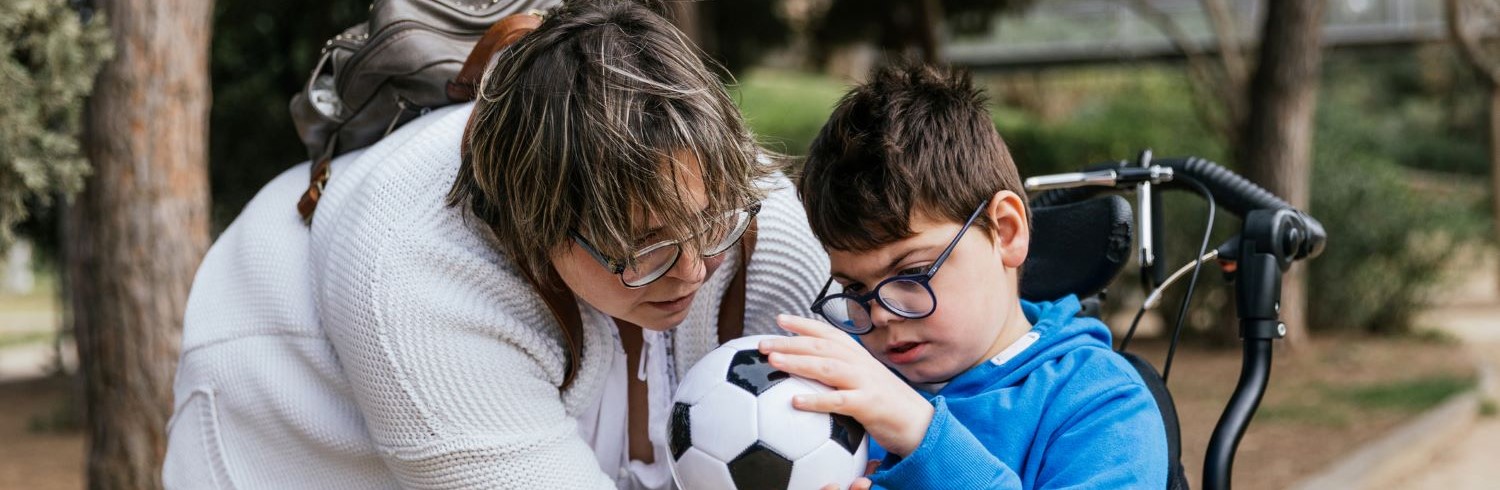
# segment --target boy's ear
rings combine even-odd
[[[1001,253],[1004,266],[1008,268],[1018,268],[1023,264],[1029,251],[1030,225],[1026,210],[1026,204],[1022,198],[1013,191],[1001,190],[991,197],[986,213],[990,223],[991,240]]]

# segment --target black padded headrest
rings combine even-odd
[[[1131,206],[1119,195],[1107,195],[1069,204],[1032,208],[1032,230],[1028,256],[1024,263],[1020,287],[1020,297],[1030,301],[1052,301],[1071,293],[1084,299],[1101,291],[1119,274],[1130,260],[1133,232]]]

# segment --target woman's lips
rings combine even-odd
[[[909,364],[920,359],[925,350],[927,343],[923,342],[903,342],[901,343],[891,344],[886,350],[886,356],[889,361],[895,364]]]
[[[663,301],[649,301],[645,304],[668,313],[675,313],[686,309],[691,303],[697,291],[695,291],[674,299]]]

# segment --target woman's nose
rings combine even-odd
[[[711,265],[716,265],[720,257],[705,259],[693,251],[689,250],[683,250],[676,264],[668,271],[668,275],[685,282],[692,283],[702,282],[707,276]],[[715,264],[708,264],[711,259]]]

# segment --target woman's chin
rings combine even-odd
[[[686,311],[675,312],[666,314],[658,311],[637,311],[636,318],[627,320],[647,330],[662,332],[674,329],[684,321],[687,315]]]

